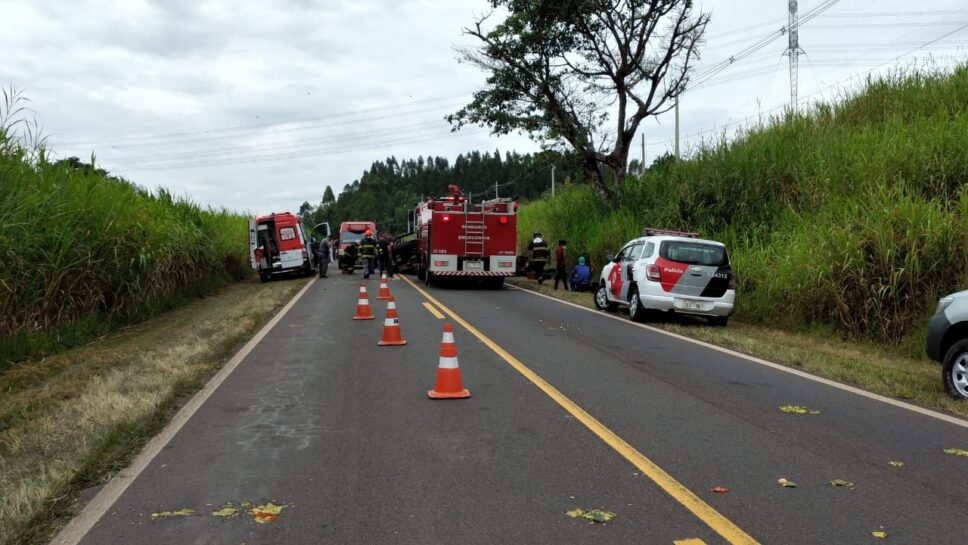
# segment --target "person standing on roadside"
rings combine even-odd
[[[559,281],[563,283],[565,291],[569,291],[568,276],[565,253],[566,245],[566,240],[560,239],[555,250],[556,270],[554,280],[554,289],[558,290]]]
[[[391,268],[391,257],[392,245],[390,237],[384,233],[378,241],[379,258],[379,265],[381,272],[392,278],[393,274]]]
[[[318,264],[319,278],[327,278],[328,267],[330,260],[331,247],[329,237],[320,240],[317,247],[316,254]]]
[[[530,266],[540,286],[543,282],[545,265],[549,258],[550,254],[547,243],[543,239],[540,232],[535,232],[533,236],[533,240],[529,243],[528,248],[530,252]]]
[[[368,279],[370,275],[374,270],[376,255],[376,250],[377,246],[376,242],[372,237],[372,230],[366,229],[364,233],[364,237],[359,244],[359,254],[363,262],[363,278]]]

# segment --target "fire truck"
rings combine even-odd
[[[517,205],[512,199],[500,198],[474,203],[470,202],[456,186],[449,185],[450,196],[429,199],[418,204],[411,215],[413,232],[416,236],[416,250],[414,258],[418,278],[425,281],[428,286],[436,279],[442,277],[482,277],[490,288],[500,288],[503,284],[504,278],[516,274],[516,215]]]

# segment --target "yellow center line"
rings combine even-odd
[[[704,541],[696,538],[681,540],[674,540],[674,545],[706,545]]]
[[[526,378],[534,384],[591,431],[637,468],[663,490],[732,545],[760,545],[756,540],[745,532],[640,452],[506,351],[424,290],[405,277],[401,276],[403,280],[472,334]],[[699,545],[694,542],[688,545]]]
[[[424,301],[422,304],[428,311],[438,319],[441,320],[446,317],[439,311],[428,301]]]

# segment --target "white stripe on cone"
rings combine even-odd
[[[452,332],[444,332],[443,334],[442,343],[445,344],[454,344],[455,342],[454,337]]]
[[[388,304],[388,310],[393,309],[395,310],[396,309],[395,302],[391,301]]]
[[[369,305],[368,299],[364,298],[362,299],[360,299],[358,305]]]
[[[385,319],[385,326],[389,327],[390,326],[394,326],[394,327],[398,325],[398,319],[394,318],[389,318]]]
[[[440,357],[438,367],[445,369],[458,369],[458,357]]]

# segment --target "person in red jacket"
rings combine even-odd
[[[554,281],[554,288],[556,291],[560,280],[563,284],[565,291],[569,291],[567,266],[565,256],[566,242],[564,239],[560,239],[555,250],[556,269]]]

